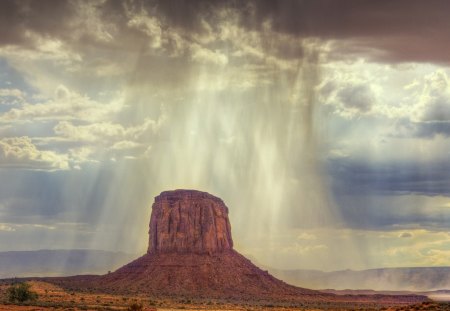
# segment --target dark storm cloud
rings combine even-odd
[[[411,163],[405,162],[372,163],[349,159],[342,158],[331,160],[328,164],[328,171],[333,179],[334,185],[334,192],[342,194],[360,193],[373,194],[384,194],[388,195],[399,194],[406,194],[441,195],[450,196],[450,177],[448,174],[450,167],[450,162]]]
[[[436,136],[436,135],[440,135],[446,137],[450,137],[450,122],[423,122],[419,123],[414,123],[415,129],[414,133],[417,137],[426,138],[432,138]]]
[[[115,40],[107,44],[120,45],[121,40],[130,43],[135,39],[144,40],[146,36],[135,29],[131,29],[127,23],[131,14],[138,14],[144,11],[151,15],[158,16],[163,32],[170,28],[180,29],[185,33],[204,34],[207,30],[202,23],[207,21],[213,33],[218,33],[218,11],[231,10],[239,15],[238,22],[244,28],[264,33],[267,29],[296,38],[317,38],[325,40],[337,40],[332,57],[347,57],[352,54],[385,61],[415,61],[448,62],[450,57],[447,51],[450,46],[446,32],[450,25],[449,11],[450,5],[448,1],[436,0],[424,1],[414,0],[382,1],[360,0],[350,0],[334,1],[330,0],[244,1],[127,1],[109,0],[92,4],[102,21],[106,21],[116,28]],[[34,0],[24,1],[5,0],[0,2],[0,44],[30,44],[29,39],[25,36],[27,29],[45,36],[55,37],[68,41],[73,41],[73,35],[83,23],[73,23],[80,11],[81,1]],[[275,44],[278,55],[283,58],[301,57],[303,52],[300,44],[289,44],[280,46],[270,38],[262,38],[268,50]],[[79,43],[104,45],[87,29],[84,34],[78,36]]]
[[[57,1],[51,0],[35,1],[31,0],[27,1],[22,1],[6,0],[0,2],[0,44],[4,45],[15,44],[23,44],[27,45],[26,31],[31,29],[45,36],[54,36],[63,32],[69,30],[69,23],[75,12],[72,2],[68,1]]]
[[[149,10],[153,11],[159,15],[163,16],[163,20],[167,26],[168,25],[181,28],[191,32],[202,32],[204,29],[201,24],[203,18],[210,21],[213,17],[213,12],[218,9],[225,8],[235,8],[239,9],[244,7],[243,3],[239,3],[232,1],[208,0],[200,0],[192,1],[188,0],[172,1],[150,0],[152,1],[138,1],[135,3],[140,3]]]
[[[114,168],[104,165],[102,169],[93,165],[90,169],[75,171],[58,171],[50,173],[43,171],[10,170],[0,169],[0,216],[1,222],[15,224],[51,224],[56,222],[85,223],[95,227],[103,218],[102,212],[106,205],[109,210],[120,210],[132,214],[138,211],[140,206],[145,209],[155,193],[149,192],[151,180],[142,182],[135,177],[142,174],[142,169],[138,164],[128,165],[125,173],[120,170],[120,164],[116,163]],[[120,191],[124,187],[123,183],[130,187],[129,191]],[[113,192],[114,187],[119,190]]]
[[[260,21],[271,20],[276,31],[288,33],[303,37],[316,37],[327,39],[343,40],[345,44],[340,46],[342,54],[360,54],[369,53],[372,57],[392,61],[425,61],[448,62],[450,59],[446,50],[448,50],[447,30],[450,25],[448,14],[450,7],[450,2],[441,0],[424,1],[416,0],[381,1],[361,0],[347,0],[339,1],[327,0],[317,1],[313,0],[301,1],[255,1],[256,17],[252,19],[246,19],[248,27],[256,20]]]
[[[424,1],[416,0],[382,1],[362,0],[345,0],[341,1],[325,0],[296,0],[278,1],[267,0],[263,1],[150,1],[145,4],[163,17],[168,24],[193,32],[202,32],[201,19],[212,22],[213,28],[215,15],[211,12],[220,9],[230,9],[238,11],[241,26],[253,30],[264,32],[267,22],[271,22],[271,28],[276,32],[302,38],[317,38],[327,40],[339,40],[334,57],[343,57],[349,54],[356,54],[386,61],[417,61],[448,62],[450,58],[446,52],[449,48],[446,31],[450,26],[449,14],[450,2],[441,0]],[[287,58],[293,54],[295,58],[301,56],[302,51],[289,46],[279,51]]]
[[[397,121],[393,133],[391,133],[391,136],[396,137],[414,137],[426,139],[432,139],[438,136],[446,137],[450,137],[450,121],[437,121],[437,120],[422,122],[414,122],[406,118],[402,118]]]
[[[87,173],[72,173],[70,178],[67,172],[55,172],[52,174],[36,171],[32,172],[28,171],[20,171],[0,170],[0,181],[2,185],[0,192],[0,216],[2,222],[17,223],[51,223],[57,221],[77,222],[75,221],[91,222],[95,223],[98,219],[98,214],[108,188],[108,182],[112,177],[107,175],[96,178]],[[72,187],[67,185],[68,178],[73,181]],[[75,213],[80,212],[80,218],[74,218]],[[93,185],[94,191],[90,188]],[[85,213],[81,212],[85,209]]]
[[[358,194],[349,195],[335,194],[335,201],[345,225],[351,228],[367,230],[380,230],[384,231],[404,229],[406,230],[423,229],[434,231],[446,231],[450,230],[450,212],[446,206],[436,205],[429,207],[423,206],[423,202],[416,202],[417,197],[405,197],[399,200],[400,197],[386,195],[384,196],[356,195]]]
[[[438,26],[448,25],[448,12],[450,5],[449,1],[437,0],[425,1],[415,0],[399,0],[395,1],[385,0],[376,1],[366,0],[344,0],[340,1],[328,0],[312,0],[300,1],[296,0],[280,1],[255,1],[257,19],[261,21],[267,19],[273,20],[274,28],[279,31],[304,36],[316,36],[339,39],[344,39],[358,37],[380,37],[410,34],[434,34],[433,30]],[[441,33],[446,33],[444,28]]]
[[[43,0],[26,0],[22,1],[6,0],[0,2],[0,45],[15,45],[30,49],[39,48],[40,42],[33,34],[38,34],[42,38],[60,40],[76,50],[82,50],[89,54],[92,47],[101,48],[109,47],[110,48],[135,49],[140,47],[135,45],[140,40],[146,39],[141,33],[127,27],[127,10],[133,10],[135,6],[133,1],[117,1],[113,0],[102,2]],[[99,39],[97,30],[104,25],[115,28],[116,40],[109,42]],[[87,20],[91,17],[99,18],[96,20]]]
[[[374,164],[348,159],[333,159],[328,164],[328,171],[331,177],[331,187],[337,205],[345,221],[350,227],[380,230],[400,228],[425,228],[433,230],[449,229],[450,211],[444,206],[428,206],[423,202],[417,200],[417,196],[424,196],[431,198],[438,196],[450,196],[450,177],[448,173],[450,162],[432,163],[427,165],[415,163],[404,163]]]

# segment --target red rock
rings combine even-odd
[[[222,200],[205,192],[189,190],[177,190],[163,192],[156,197],[152,209],[150,224],[148,253],[206,253],[210,254],[233,248],[233,244],[231,233],[231,228],[228,216],[228,209],[225,205]]]

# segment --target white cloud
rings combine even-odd
[[[112,149],[120,150],[133,149],[141,146],[141,145],[135,142],[131,141],[124,140],[116,143],[112,146]]]
[[[157,48],[161,47],[162,42],[162,33],[161,26],[159,20],[155,17],[149,16],[143,13],[137,15],[131,16],[127,24],[131,28],[133,28],[146,34],[151,40],[150,46],[153,48]]]
[[[384,264],[394,266],[445,266],[449,264],[450,244],[450,237],[444,232],[437,232],[422,230],[414,230],[410,232],[411,237],[404,239],[391,239],[386,245],[383,256]],[[393,231],[392,235],[396,233]]]
[[[74,163],[74,167],[75,169],[79,169],[81,168],[79,164],[87,162],[96,162],[98,161],[92,159],[92,157],[94,153],[94,149],[91,147],[87,147],[83,146],[83,147],[69,149],[68,152],[71,162]]]
[[[50,230],[55,230],[56,228],[56,227],[52,225],[36,224],[34,224],[30,225],[36,228]]]
[[[155,142],[156,136],[166,120],[166,116],[164,113],[156,120],[147,119],[140,124],[128,127],[118,123],[107,122],[95,123],[84,125],[76,125],[67,121],[60,121],[54,128],[55,137],[40,138],[39,140],[44,144],[61,143],[72,143],[79,144],[83,147],[68,149],[69,159],[75,164],[79,165],[85,162],[96,162],[104,158],[119,158],[136,159],[142,157],[148,157],[151,149],[151,145]]]
[[[0,140],[0,167],[32,169],[52,170],[67,169],[69,168],[68,158],[67,155],[55,153],[54,151],[38,150],[29,137],[14,137],[12,138],[4,138]]]
[[[350,64],[337,63],[325,64],[325,73],[324,78],[318,88],[319,99],[321,103],[332,107],[332,111],[341,116],[350,118],[368,115],[380,118],[397,119],[401,118],[415,122],[442,122],[450,121],[450,81],[447,71],[434,66],[414,66],[406,67],[401,70],[395,70],[395,68],[362,62],[357,62]]]
[[[3,105],[18,105],[24,102],[25,100],[25,95],[21,90],[14,88],[1,88],[0,91],[0,104]]]
[[[98,142],[106,145],[110,144],[111,140],[122,140],[126,135],[126,129],[122,125],[114,123],[106,122],[98,123],[94,123],[87,125],[74,125],[73,123],[66,121],[60,121],[54,128],[55,134],[66,139],[70,141],[85,142]]]
[[[73,123],[66,121],[61,121],[53,128],[56,135],[69,141],[83,142],[88,143],[97,143],[103,145],[109,146],[113,145],[115,149],[133,148],[138,146],[140,142],[144,142],[152,139],[154,135],[162,125],[163,121],[163,116],[157,121],[147,119],[142,124],[127,127],[121,124],[109,122],[94,123],[86,125],[74,125]]]
[[[0,223],[0,231],[12,232],[17,230],[12,226],[8,224],[6,224]]]
[[[297,236],[297,240],[316,240],[317,238],[318,237],[314,234],[306,232],[303,232],[301,233]]]
[[[328,248],[327,246],[323,244],[307,245],[302,245],[297,243],[293,245],[292,246],[281,249],[281,252],[288,253],[290,253],[298,255],[303,255],[309,253],[327,252]],[[317,253],[316,256],[318,256]]]
[[[227,65],[228,61],[228,57],[224,54],[217,50],[213,51],[209,49],[204,48],[199,45],[195,44],[194,43],[191,47],[192,51],[192,55],[191,56],[194,61],[197,61],[201,63],[207,63],[223,66]]]
[[[317,87],[318,101],[333,113],[348,119],[357,118],[363,116],[379,114],[383,106],[390,103],[384,102],[384,98],[380,98],[380,92],[383,82],[379,78],[382,72],[378,74],[377,71],[383,71],[383,70],[375,66],[375,68],[364,63],[356,63],[351,65],[339,63],[325,64],[325,76]]]
[[[423,121],[427,122],[434,121],[450,121],[450,81],[446,72],[442,70],[438,70],[424,77],[422,84],[422,88],[417,89],[415,94],[418,102],[416,105],[414,112],[413,121]]]
[[[0,122],[23,122],[41,120],[70,120],[97,121],[108,117],[121,110],[123,107],[120,102],[115,102],[107,104],[103,104],[93,100],[86,96],[81,95],[68,89],[65,86],[61,85],[56,88],[54,97],[45,102],[34,104],[25,104],[18,108],[13,108],[0,115]]]

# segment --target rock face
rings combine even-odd
[[[234,248],[231,233],[231,228],[228,216],[228,209],[222,200],[214,196],[207,193],[193,190],[175,190],[163,192],[155,198],[155,201],[152,207],[152,213],[150,223],[148,253],[194,253],[201,254],[205,253],[210,254]]]

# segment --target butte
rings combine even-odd
[[[233,249],[233,243],[227,207],[221,199],[208,193],[194,190],[176,190],[163,192],[154,199],[149,227],[149,243],[147,253],[141,257],[113,272],[101,277],[101,282],[94,281],[92,286],[108,292],[129,293],[142,293],[158,296],[176,296],[200,298],[232,298],[273,297],[281,298],[287,295],[318,295],[316,291],[294,287],[279,280],[257,267],[250,261]]]
[[[234,250],[227,207],[221,199],[208,193],[194,190],[176,190],[163,192],[155,198],[152,208],[149,230],[149,243],[147,253],[139,258],[111,273],[100,276],[78,276],[46,279],[51,282],[71,289],[119,294],[142,294],[155,297],[188,297],[198,299],[230,299],[238,301],[257,301],[266,300],[308,302],[374,302],[379,301],[395,303],[409,303],[423,300],[422,296],[340,296],[292,286],[274,277],[256,266],[249,260]]]

